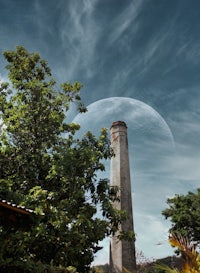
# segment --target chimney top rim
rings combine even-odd
[[[123,121],[114,121],[111,126],[111,128],[117,126],[122,126],[126,128],[127,128],[127,126],[125,122]]]

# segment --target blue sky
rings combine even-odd
[[[200,131],[200,112],[199,108],[200,98],[200,82],[199,78],[200,64],[200,2],[196,0],[64,0],[17,0],[0,0],[0,51],[14,49],[16,45],[23,45],[30,51],[38,51],[43,58],[47,60],[58,83],[65,81],[79,81],[84,85],[82,95],[85,104],[90,106],[85,118],[75,117],[82,125],[82,132],[87,129],[97,132],[102,125],[108,127],[116,119],[123,119],[128,124],[134,213],[134,222],[137,239],[136,245],[138,249],[143,251],[147,257],[163,257],[172,253],[167,243],[167,231],[170,223],[165,221],[161,215],[162,209],[166,207],[166,198],[178,193],[184,193],[195,190],[199,185],[200,170],[199,165],[200,151],[199,147]],[[108,242],[103,242],[104,248],[95,261],[103,263],[108,261]],[[6,79],[5,61],[0,55],[0,76],[2,80]],[[70,112],[69,118],[74,119],[74,112]],[[105,175],[109,175],[109,167]],[[158,247],[157,242],[163,242]]]

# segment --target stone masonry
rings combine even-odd
[[[120,202],[113,203],[117,209],[126,210],[127,212],[128,218],[120,227],[120,231],[134,231],[133,224],[132,202],[131,193],[130,173],[129,162],[128,148],[127,127],[125,123],[121,121],[113,122],[110,130],[111,138],[111,145],[113,149],[115,156],[111,160],[111,175],[110,179],[111,181],[111,186],[118,186],[120,190],[119,192]],[[110,273],[118,273],[127,272],[136,273],[135,247],[134,241],[129,242],[124,240],[119,241],[118,237],[119,233],[111,238],[110,249]]]

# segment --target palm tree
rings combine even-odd
[[[156,268],[164,271],[167,273],[199,273],[200,271],[200,253],[197,252],[196,247],[196,243],[194,242],[190,242],[185,238],[181,236],[179,236],[175,234],[171,234],[169,237],[169,241],[172,247],[177,247],[183,258],[184,262],[181,270],[175,269],[177,268],[172,269],[169,267],[165,265],[156,265]]]

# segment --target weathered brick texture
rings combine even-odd
[[[125,231],[134,231],[133,224],[132,202],[131,193],[130,170],[129,164],[128,145],[127,131],[127,127],[125,123],[121,121],[117,121],[112,124],[110,131],[111,139],[111,145],[113,149],[115,156],[111,160],[111,186],[118,186],[120,189],[120,202],[115,202],[114,206],[119,209],[125,210],[127,211],[128,219],[120,226],[120,230]],[[132,273],[136,273],[135,248],[134,242],[123,241],[118,241],[117,234],[111,238],[110,249],[110,273],[120,273],[125,272],[123,268],[124,268]]]

